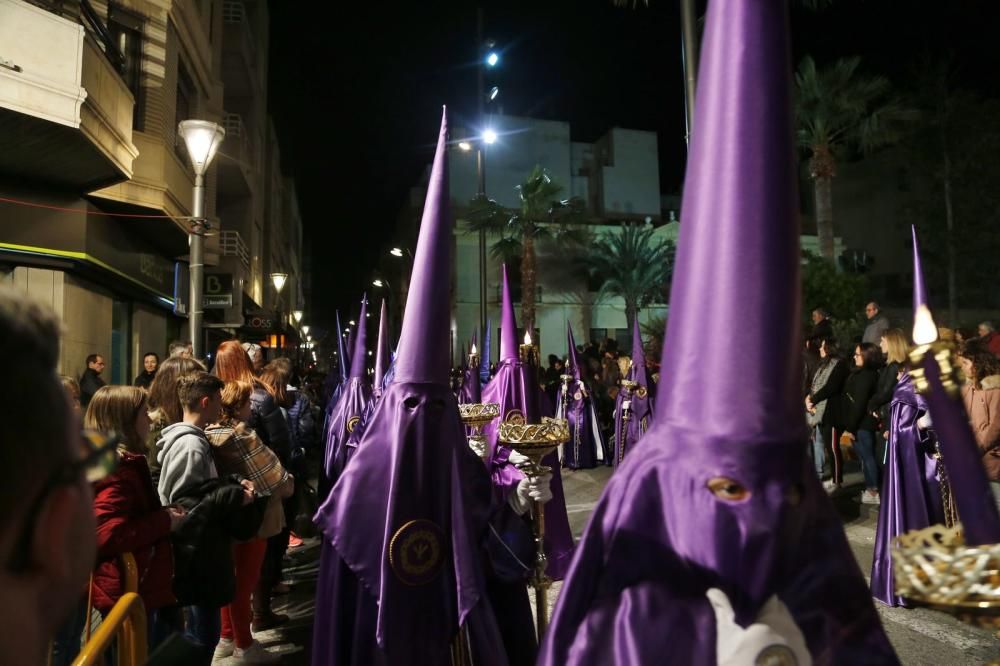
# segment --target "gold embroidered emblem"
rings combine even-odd
[[[360,420],[360,416],[354,416],[349,418],[346,425],[346,429],[348,434],[352,433],[358,424]]]
[[[443,565],[444,534],[440,527],[428,520],[420,519],[407,522],[394,533],[389,545],[389,559],[391,568],[398,579],[405,584],[415,586],[427,584],[437,576]]]
[[[513,424],[518,425],[524,425],[526,422],[523,412],[517,409],[512,409],[505,415],[504,422]]]
[[[648,392],[647,391],[646,387],[640,386],[636,391],[636,396],[639,398],[644,398],[646,397]]]

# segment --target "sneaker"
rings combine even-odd
[[[258,632],[265,631],[285,624],[289,621],[289,617],[284,614],[280,614],[272,612],[264,615],[254,615],[252,623],[252,632]]]
[[[836,483],[832,480],[828,480],[823,483],[823,488],[828,494],[832,494],[836,492],[840,489],[840,484]]]
[[[280,654],[268,651],[263,645],[254,639],[247,648],[235,648],[232,655],[234,662],[240,664],[271,664],[280,662],[281,658]]]
[[[215,649],[213,655],[213,660],[226,659],[234,654],[235,644],[233,639],[229,639],[221,638]]]
[[[866,491],[862,493],[861,503],[865,504],[880,505],[880,497],[878,493],[874,493],[870,491]]]

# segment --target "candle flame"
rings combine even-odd
[[[914,323],[912,336],[915,344],[919,345],[923,345],[932,343],[938,339],[938,330],[931,313],[926,305],[921,304],[917,309],[914,318]]]
[[[477,353],[477,348],[474,342],[471,346],[470,354],[472,355],[476,355]]]
[[[524,337],[524,344],[527,345],[531,345],[532,341],[530,333],[526,331]]]

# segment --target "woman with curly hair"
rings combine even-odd
[[[959,350],[959,362],[966,379],[962,389],[962,396],[979,449],[983,456],[983,463],[999,508],[1000,506],[1000,361],[989,348],[986,340],[982,338],[974,338],[963,343]]]

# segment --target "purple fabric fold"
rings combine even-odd
[[[924,400],[916,393],[910,375],[904,374],[895,388],[890,408],[890,421],[887,455],[880,503],[870,584],[873,598],[891,606],[910,606],[904,598],[895,594],[894,576],[891,556],[895,538],[906,532],[944,523],[940,485],[937,477],[939,461],[935,457],[935,440],[931,431],[921,431],[915,422],[928,410]]]
[[[570,440],[561,446],[563,466],[572,469],[590,469],[609,459],[603,434],[600,429],[592,396],[582,377],[573,334],[570,325],[567,321],[568,364],[567,373],[572,379],[564,380],[558,391],[558,403],[556,409],[556,417],[568,420]]]

